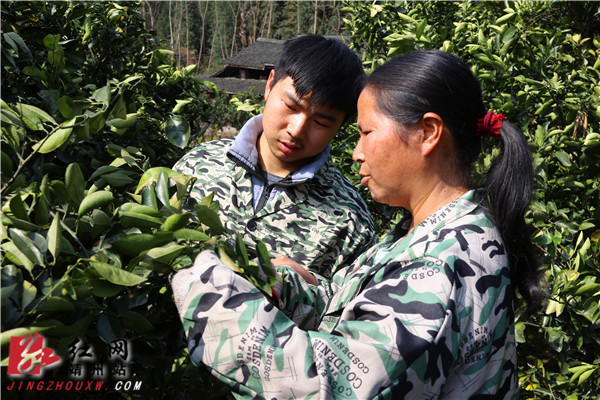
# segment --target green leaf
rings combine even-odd
[[[589,364],[585,364],[569,368],[568,371],[574,373],[569,382],[572,383],[576,380],[578,380],[578,384],[580,384],[586,380],[592,373],[598,369],[598,366]]]
[[[186,226],[191,216],[191,213],[187,213],[183,214],[174,214],[168,217],[165,221],[163,225],[163,231],[175,231],[182,228]]]
[[[107,343],[111,342],[118,338],[122,337],[121,327],[119,321],[111,314],[104,313],[99,316],[97,323],[97,327],[98,333],[103,340]]]
[[[119,285],[114,284],[108,281],[100,279],[89,279],[88,282],[90,291],[92,295],[104,298],[108,298],[113,297],[120,293],[123,289],[123,287]]]
[[[572,163],[569,156],[565,151],[561,150],[560,150],[555,153],[555,154],[558,159],[562,165],[568,168],[572,166]]]
[[[27,75],[32,76],[39,79],[44,82],[48,80],[47,74],[39,69],[39,68],[32,66],[25,66],[27,67],[23,68],[23,73]]]
[[[54,50],[59,47],[60,35],[58,34],[49,34],[44,37],[43,42],[45,46],[48,50]]]
[[[29,327],[22,327],[11,329],[6,331],[2,331],[0,343],[1,347],[5,348],[4,347],[10,345],[11,337],[24,336],[28,334],[32,336],[36,333],[43,333],[52,327],[28,326]]]
[[[149,259],[161,263],[169,265],[186,247],[181,245],[175,244],[171,244],[164,247],[156,247],[149,250],[145,255],[144,260]]]
[[[415,37],[418,39],[420,39],[427,25],[427,19],[423,19],[419,24],[415,32]]]
[[[40,305],[37,309],[37,311],[42,312],[71,312],[75,310],[74,305],[68,300],[62,297],[57,297],[53,296],[48,298],[42,303]]]
[[[58,99],[57,104],[59,110],[61,114],[64,118],[73,118],[74,111],[73,108],[73,101],[70,97],[66,96],[63,96]]]
[[[126,114],[125,118],[116,118],[106,121],[107,125],[108,125],[115,128],[121,129],[125,129],[133,127],[137,121],[138,117],[138,113],[129,113],[131,114]]]
[[[401,13],[398,12],[397,15],[400,19],[411,24],[417,25],[417,21],[413,18],[405,14]],[[371,16],[373,16],[372,14]]]
[[[43,256],[40,251],[26,235],[21,231],[14,228],[9,229],[9,234],[14,243],[19,249],[31,262],[35,264],[44,265],[44,260]]]
[[[157,209],[146,205],[129,202],[121,205],[118,212],[130,212],[143,214],[155,217],[160,217],[163,215]]]
[[[161,167],[154,167],[145,171],[140,179],[137,187],[134,193],[138,193],[149,185],[158,181],[159,177],[161,173],[170,178],[177,176],[186,176],[182,174],[169,168]]]
[[[9,175],[13,173],[13,164],[12,160],[8,154],[3,151],[0,150],[1,159],[0,170],[3,174]]]
[[[185,240],[198,241],[203,242],[210,241],[211,237],[200,231],[192,229],[187,228],[183,228],[174,232],[174,236],[176,239]]]
[[[99,111],[101,112],[91,113],[87,124],[87,135],[93,134],[97,133],[104,128],[106,120],[106,113],[103,111]],[[89,111],[85,113],[89,115]]]
[[[119,97],[115,105],[111,111],[110,115],[114,117],[115,118],[126,119],[127,117],[127,106],[124,99],[123,100],[123,96],[119,96]]]
[[[9,215],[1,215],[2,220],[2,224],[4,224],[8,226],[12,226],[25,231],[35,231],[39,229],[39,226],[28,221],[23,220],[15,218]]]
[[[30,51],[24,40],[15,32],[8,32],[3,34],[4,37],[6,41],[10,44],[12,48],[16,51],[20,48],[25,51],[25,52],[30,53]]]
[[[103,105],[107,107],[109,105],[110,101],[110,95],[111,93],[110,84],[107,84],[107,85],[99,89],[94,92],[92,98],[97,101],[102,103]]]
[[[170,209],[169,192],[168,180],[169,182],[168,176],[164,170],[161,170],[157,179],[155,192],[158,199],[162,202],[164,206]]]
[[[590,222],[584,222],[580,224],[578,228],[580,231],[590,229],[595,227],[595,224]]]
[[[39,142],[32,148],[43,154],[49,153],[57,149],[69,140],[72,135],[73,129],[75,122],[75,118],[61,124],[62,127],[56,130],[46,139]]]
[[[16,265],[23,266],[27,271],[31,272],[34,266],[34,264],[17,246],[14,242],[5,242],[1,244],[1,247],[4,252],[4,257],[11,262]]]
[[[207,206],[211,209],[215,211],[217,214],[219,211],[219,205],[217,201],[214,201],[214,192],[210,192],[210,194],[205,197],[201,200],[199,204]]]
[[[122,322],[125,327],[134,331],[143,332],[148,332],[154,329],[154,326],[141,314],[137,312],[129,310],[123,314],[120,318]]]
[[[157,183],[153,182],[148,185],[142,190],[142,201],[143,205],[156,209],[158,209],[158,203],[156,197],[155,190],[156,184]]]
[[[583,295],[583,294],[591,296],[595,295],[599,293],[600,293],[600,284],[596,283],[586,283],[579,287],[575,293],[575,295]]]
[[[70,197],[77,206],[82,202],[85,194],[85,186],[86,182],[80,167],[78,163],[72,163],[67,166],[65,177],[65,183],[69,193]]]
[[[148,215],[135,212],[123,211],[119,212],[120,221],[123,226],[128,226],[140,228],[154,228],[160,226],[163,222],[161,219]]]
[[[55,263],[60,253],[62,244],[62,227],[60,223],[60,219],[58,213],[55,215],[47,234],[48,249],[54,258]]]
[[[97,237],[103,232],[108,229],[112,226],[112,220],[110,216],[102,210],[98,209],[94,209],[92,212],[92,229],[91,233],[93,237]]]
[[[509,21],[517,15],[515,12],[511,12],[513,13],[509,13],[497,19],[495,22],[498,25],[502,24]]]
[[[155,235],[149,234],[138,234],[125,236],[113,242],[112,246],[122,253],[129,257],[134,257],[142,252],[164,244],[172,240],[173,234],[170,233],[166,235],[156,234]]]
[[[240,233],[236,231],[236,236],[235,247],[238,258],[238,262],[243,265],[246,265],[250,263],[250,262],[246,248],[245,244],[242,237]]]
[[[112,192],[103,190],[101,191],[97,191],[87,195],[82,201],[79,207],[78,214],[78,218],[85,214],[94,209],[102,207],[112,202],[114,198]]]
[[[198,204],[196,207],[196,215],[201,223],[212,229],[214,235],[218,235],[223,234],[227,232],[223,226],[220,219],[219,215],[212,209],[206,205]]]
[[[23,292],[21,302],[21,306],[24,310],[36,297],[37,293],[37,288],[31,283],[25,280],[23,282]]]
[[[50,183],[50,187],[53,193],[61,200],[65,202],[69,202],[70,201],[70,197],[69,193],[65,184],[65,182],[57,180],[55,180]]]
[[[10,210],[15,217],[22,220],[29,221],[29,218],[20,194],[17,194],[10,200],[9,205]]]
[[[113,172],[119,171],[122,170],[118,167],[110,165],[104,165],[99,168],[91,175],[89,179],[90,181],[102,175]]]
[[[144,282],[146,278],[136,275],[107,263],[100,262],[94,261],[90,261],[90,266],[94,268],[98,274],[110,282],[118,285],[127,286],[134,286]]]
[[[262,270],[267,276],[269,278],[267,283],[270,285],[274,284],[278,282],[277,277],[277,273],[273,267],[270,255],[264,242],[257,240],[256,243],[256,250],[260,266]]]
[[[175,114],[179,113],[184,107],[186,105],[192,102],[194,100],[190,98],[189,99],[179,100],[181,99],[176,99],[176,105],[173,109],[172,112]]]
[[[30,129],[35,130],[43,130],[43,123],[48,123],[52,125],[56,124],[55,120],[48,114],[44,111],[36,107],[26,104],[20,103],[15,106],[16,110],[22,115],[23,121]]]
[[[134,182],[134,180],[128,176],[128,172],[120,171],[119,172],[107,173],[102,176],[108,184],[114,187],[120,187],[128,185]]]
[[[240,273],[242,273],[242,271],[238,266],[229,256],[225,250],[223,246],[219,246],[218,250],[218,254],[220,259],[223,263],[224,264],[235,272]]]
[[[37,225],[42,226],[46,226],[49,221],[49,214],[47,205],[46,201],[39,197],[35,205],[34,212],[34,221]]]
[[[519,343],[525,343],[526,341],[525,334],[524,336],[525,325],[523,322],[519,322],[515,324],[515,334],[516,342]]]
[[[189,124],[185,118],[179,115],[176,115],[169,118],[166,122],[166,126],[165,130],[166,136],[171,143],[180,148],[184,149],[189,141],[191,130]]]

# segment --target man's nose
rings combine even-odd
[[[287,129],[288,133],[291,137],[296,138],[301,138],[305,134],[308,127],[308,120],[307,116],[301,113],[299,113],[291,117]]]

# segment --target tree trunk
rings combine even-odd
[[[188,6],[188,2],[185,2],[185,11],[186,31],[186,67],[190,65],[189,53],[190,55],[189,46],[189,19]]]
[[[210,68],[214,54],[215,48],[215,43],[218,32],[219,27],[218,10],[217,4],[219,4],[215,2],[212,2],[215,8],[215,25],[213,33],[213,37],[211,43],[211,48],[208,67]]]
[[[173,49],[174,49],[174,39],[173,30],[172,11],[172,0],[169,0],[169,18],[170,38],[170,48]]]
[[[237,8],[235,12],[231,2],[229,2],[229,5],[232,13],[233,29],[232,35],[231,38],[231,44],[230,48],[229,57],[233,56],[234,52],[237,48],[236,43],[237,32],[238,22],[238,17],[240,14],[240,9],[242,2],[238,1]]]
[[[149,30],[155,30],[156,19],[160,13],[163,3],[164,2],[160,2],[145,0],[144,5],[144,9],[147,9],[147,13],[149,17],[149,25],[147,28]],[[148,19],[145,18],[146,23],[148,23]]]
[[[271,1],[269,2],[268,13],[268,20],[267,33],[266,37],[269,38],[270,38],[271,30],[271,26],[273,7],[273,2]]]
[[[314,34],[318,33],[317,32],[317,23],[318,5],[318,0],[315,0],[314,13],[313,33]]]
[[[181,2],[177,2],[176,13],[177,24],[176,41],[176,45],[175,49],[177,53],[177,67],[181,69],[181,65],[182,53],[181,55],[182,47],[182,34],[183,12],[183,7]]]
[[[202,22],[201,36],[200,43],[199,52],[198,67],[199,69],[201,64],[204,51],[204,45],[206,29],[206,17],[208,10],[209,2],[205,0],[205,7],[203,13],[201,6],[203,0],[198,0],[198,10],[200,14]]]

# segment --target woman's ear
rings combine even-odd
[[[427,112],[420,121],[421,128],[423,133],[422,138],[422,155],[426,157],[438,146],[441,141],[445,131],[444,123],[441,117],[437,114],[432,112]]]

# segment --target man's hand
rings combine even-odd
[[[315,277],[298,263],[284,256],[280,256],[271,260],[273,267],[284,266],[288,266],[292,268],[308,283],[313,285],[317,285],[317,281]]]

